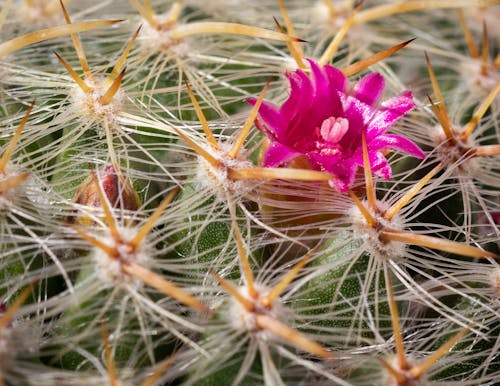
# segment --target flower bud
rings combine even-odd
[[[113,165],[107,165],[97,173],[101,188],[109,203],[112,208],[119,208],[123,210],[136,211],[141,205],[140,199],[129,181],[119,172],[117,173]],[[102,203],[100,202],[98,190],[99,188],[96,184],[96,179],[91,175],[85,179],[79,187],[73,199],[74,203],[91,207],[102,208]],[[91,225],[93,221],[90,217],[83,214],[77,216],[67,216],[66,221],[70,223],[76,223],[82,225]]]

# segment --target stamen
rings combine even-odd
[[[109,382],[109,386],[117,386],[117,378],[116,369],[109,340],[109,335],[106,324],[103,322],[101,325],[101,329],[104,348],[105,359],[105,363],[108,374]]]
[[[321,345],[281,322],[267,315],[260,314],[255,316],[255,319],[257,326],[262,329],[268,330],[282,339],[302,350],[324,359],[333,359],[333,354],[325,349]]]
[[[322,66],[326,65],[334,56],[340,44],[344,38],[347,32],[352,25],[355,17],[360,9],[364,1],[360,1],[340,30],[338,32],[324,52],[320,59],[318,61],[318,65]]]
[[[301,39],[270,30],[236,23],[214,22],[193,22],[176,26],[169,32],[169,36],[174,40],[181,40],[186,37],[195,35],[218,34],[227,34],[242,35],[246,36],[272,40],[285,41],[289,40],[294,41],[302,41]]]
[[[215,168],[221,166],[221,162],[213,156],[207,151],[193,140],[181,130],[173,126],[171,128],[193,149],[196,153],[202,157]]]
[[[0,193],[5,192],[11,189],[13,189],[22,184],[28,178],[31,173],[28,171],[14,176],[10,176],[1,181],[0,182]]]
[[[101,28],[115,24],[123,20],[106,20],[104,21],[88,21],[67,25],[58,26],[40,30],[15,38],[1,44],[0,45],[0,57],[4,56],[10,53],[36,43],[58,37],[67,35]]]
[[[90,93],[92,91],[91,89],[85,82],[73,69],[58,53],[54,51],[54,53],[66,69],[70,75],[82,90],[82,91],[86,93]]]
[[[335,143],[339,143],[345,135],[349,129],[349,123],[348,119],[339,117],[330,117],[322,122],[320,129],[320,134],[323,140],[327,142]]]
[[[29,285],[18,295],[14,301],[7,309],[0,318],[0,332],[9,324],[15,313],[26,300],[29,296],[33,290],[33,286]]]
[[[470,331],[468,327],[458,333],[447,342],[446,342],[438,349],[432,354],[422,363],[414,366],[410,369],[410,373],[416,378],[420,377],[425,373],[439,360],[457,343]]]
[[[158,365],[156,370],[147,378],[139,385],[141,386],[154,386],[156,382],[166,370],[170,367],[176,356],[176,355],[175,351],[174,353],[161,363]]]
[[[228,168],[228,178],[234,180],[249,179],[279,179],[301,181],[327,181],[336,177],[334,175],[324,172],[304,169],[282,168],[250,167],[252,168]]]
[[[112,82],[118,75],[122,69],[126,61],[127,57],[135,42],[142,28],[142,25],[140,25],[130,40],[120,57],[116,63],[108,79],[109,82]]]
[[[73,43],[75,49],[83,70],[84,74],[87,79],[91,79],[90,67],[89,67],[83,47],[82,47],[80,39],[76,33],[72,33],[71,36]],[[62,0],[59,0],[66,22],[69,26],[72,24],[71,20]]]
[[[419,192],[441,169],[444,164],[440,163],[428,173],[416,184],[408,191],[396,202],[392,206],[386,210],[384,214],[384,218],[389,221]]]
[[[152,28],[158,28],[159,25],[156,19],[155,14],[150,12],[149,10],[145,8],[136,0],[130,0],[131,5],[135,8],[137,12],[141,15],[143,19],[145,19]]]
[[[71,225],[67,225],[72,229],[83,239],[95,247],[98,248],[104,252],[110,257],[115,260],[118,256],[118,252],[117,249],[108,245],[104,243],[80,229]]]
[[[115,219],[114,219],[112,211],[107,198],[93,169],[90,169],[90,174],[97,191],[99,198],[100,203],[105,215],[105,221],[110,230],[111,235],[116,242],[122,239],[119,233]]]
[[[35,101],[33,101],[24,116],[19,126],[4,152],[4,153],[0,159],[0,174],[5,172],[5,170],[10,159],[21,136],[23,130],[28,120],[34,106]]]
[[[487,76],[488,72],[489,60],[489,44],[487,26],[486,22],[483,19],[483,28],[482,49],[482,58],[481,73],[483,76]]]
[[[493,90],[489,94],[477,110],[465,128],[462,134],[463,139],[467,139],[471,135],[477,124],[487,111],[490,106],[493,102],[495,98],[500,91],[500,81]]]
[[[228,153],[228,157],[235,159],[237,156],[243,144],[249,133],[250,129],[254,123],[264,98],[264,96],[272,79],[268,79],[262,90],[247,119],[232,147]]]
[[[229,295],[233,296],[245,309],[246,311],[250,312],[254,312],[255,308],[254,303],[241,294],[236,287],[213,271],[211,273],[223,288],[227,291]]]
[[[206,137],[208,142],[215,151],[219,150],[218,144],[214,137],[213,133],[210,128],[208,124],[207,120],[198,102],[195,97],[189,84],[186,79],[185,83],[189,96],[194,107],[197,117],[201,124]]]
[[[261,298],[261,304],[265,307],[270,307],[273,303],[275,299],[279,297],[289,284],[296,278],[300,271],[310,260],[313,255],[316,251],[312,250],[298,262],[295,266],[290,269],[278,283],[268,294]]]
[[[459,18],[460,24],[464,33],[464,35],[470,54],[472,58],[477,58],[479,57],[479,53],[478,48],[474,40],[471,32],[467,25],[463,12],[460,8],[457,12]]]
[[[234,231],[238,252],[240,259],[241,266],[247,287],[249,296],[255,299],[259,296],[255,288],[255,284],[253,274],[249,262],[248,255],[246,251],[241,233],[238,226],[236,216],[234,204],[230,203],[229,208],[230,210],[232,227]]]
[[[409,368],[407,359],[406,358],[404,344],[399,316],[397,306],[389,273],[387,269],[386,265],[384,265],[384,273],[386,284],[386,288],[388,296],[389,307],[391,315],[392,326],[394,334],[395,345],[399,368],[403,370],[407,370]]]
[[[410,232],[390,229],[391,230],[384,230],[380,232],[380,237],[382,241],[397,241],[412,245],[420,246],[439,250],[445,252],[475,258],[489,258],[500,259],[500,256],[494,253],[483,250],[479,248],[458,242]]]
[[[189,307],[201,312],[209,312],[210,310],[206,305],[172,283],[151,271],[131,261],[128,261],[122,265],[122,270],[127,274],[140,280],[164,294],[172,298]]]
[[[367,223],[368,226],[372,228],[375,224],[375,220],[368,210],[362,203],[356,195],[351,191],[349,191],[349,194],[358,209],[365,219]]]
[[[388,57],[393,55],[416,39],[417,38],[413,38],[389,48],[381,51],[377,53],[341,69],[342,73],[347,77],[355,74],[371,66],[376,63],[381,61]]]
[[[105,94],[101,96],[99,100],[102,105],[108,105],[119,90],[120,87],[124,77],[126,71],[126,67],[125,67],[118,76],[109,87]]]
[[[364,130],[362,130],[362,137],[363,157],[364,169],[366,190],[367,196],[368,209],[374,211],[376,208],[376,198],[371,168],[369,157],[368,149],[366,141],[366,135]]]
[[[299,42],[295,42],[287,41],[287,45],[296,61],[298,66],[303,69],[306,67],[302,59],[306,56],[305,55]],[[283,0],[278,0],[278,4],[285,23],[288,34],[292,36],[296,36],[296,32],[285,5]],[[275,22],[278,24],[278,28],[280,28],[280,32],[285,33],[282,28],[279,24],[275,18]]]
[[[134,238],[128,243],[135,249],[139,245],[151,230],[158,219],[163,212],[176,196],[180,189],[177,185],[163,200],[150,217],[141,227]]]

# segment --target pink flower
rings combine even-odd
[[[266,151],[263,164],[267,167],[283,166],[297,157],[302,155],[306,156],[312,169],[325,171],[337,176],[330,181],[330,185],[344,193],[353,185],[358,167],[363,167],[362,140],[362,131],[365,130],[371,169],[377,175],[386,179],[390,178],[392,170],[384,155],[385,151],[392,149],[399,150],[419,158],[424,158],[425,154],[414,142],[402,136],[386,133],[389,128],[406,113],[415,106],[411,90],[379,104],[385,85],[384,78],[378,72],[364,76],[353,88],[349,87],[348,79],[337,68],[330,66],[321,67],[313,61],[309,60],[312,75],[308,76],[304,71],[300,70],[286,74],[291,86],[290,96],[279,108],[270,103],[265,102],[260,106],[257,125],[272,142]],[[255,99],[248,102],[255,105]]]

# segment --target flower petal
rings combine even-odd
[[[339,92],[344,93],[346,92],[346,89],[348,85],[348,81],[344,74],[338,69],[332,66],[325,66],[324,71],[328,77],[329,84],[334,86]]]
[[[354,153],[356,149],[361,147],[361,132],[364,126],[363,109],[362,103],[355,100],[351,100],[351,102],[346,109],[344,113],[344,117],[349,121],[349,128],[348,133],[345,134],[341,140],[340,143],[343,149],[350,155]]]
[[[313,96],[313,87],[311,79],[302,70],[297,70],[291,80],[295,83],[291,83],[293,92],[299,94],[295,99],[296,103],[292,110],[287,100],[280,111],[283,117],[288,117],[289,121],[286,132],[282,136],[287,145],[293,146],[304,143],[304,138],[308,136],[312,138],[312,134],[320,119],[314,111],[314,108],[317,104]]]
[[[285,163],[302,154],[299,152],[285,145],[278,142],[272,142],[267,149],[264,157],[263,164],[264,167],[274,167],[279,166]]]
[[[313,91],[312,81],[309,78],[302,70],[298,70],[293,73],[286,73],[290,83],[290,94],[287,100],[285,101],[280,110],[283,116],[289,117],[290,121],[298,114],[305,109],[310,107]]]
[[[265,123],[266,131],[266,135],[272,134],[273,139],[280,139],[283,135],[283,131],[282,127],[286,129],[288,123],[286,119],[282,116],[279,110],[272,104],[267,102],[263,102],[259,109],[259,113],[261,120]],[[258,99],[252,98],[247,101],[250,105],[254,106]]]
[[[384,155],[385,150],[398,150],[422,159],[426,155],[415,143],[403,136],[385,133],[394,123],[415,106],[412,95],[409,91],[378,105],[384,90],[385,82],[381,74],[375,73],[363,77],[350,93],[347,79],[341,71],[331,66],[321,66],[309,58],[311,72],[310,76],[300,69],[286,75],[290,83],[290,95],[280,108],[266,102],[261,109],[257,124],[262,132],[271,139],[271,144],[267,150],[264,159],[264,166],[279,166],[287,163],[300,155],[306,156],[309,161],[308,169],[328,171],[337,177],[328,182],[340,192],[347,192],[355,182],[358,168],[363,168],[362,132],[366,131],[370,167],[374,174],[386,179],[390,178],[392,171],[390,165]]]
[[[349,181],[349,179],[345,179],[333,178],[328,181],[330,187],[335,188],[338,192],[343,193],[347,193],[352,185],[354,180],[352,177],[352,181]]]
[[[382,103],[369,125],[367,136],[368,141],[383,133],[389,129],[394,123],[415,106],[413,99],[412,91],[408,91],[398,96],[390,99]]]
[[[412,141],[407,138],[398,135],[386,134],[377,137],[369,143],[370,150],[377,151],[387,149],[396,149],[418,158],[425,159],[425,153]]]
[[[309,64],[311,69],[314,87],[314,97],[324,99],[330,94],[330,90],[334,85],[330,84],[326,75],[322,68],[318,67],[320,66],[312,60],[308,59]]]
[[[381,74],[377,73],[373,73],[365,76],[355,85],[354,90],[354,97],[365,103],[370,106],[376,105],[383,93],[385,85],[385,81]]]
[[[329,180],[329,185],[337,189],[338,192],[343,193],[347,193],[354,183],[356,174],[357,167],[353,165],[345,170],[343,175],[337,177]]]
[[[385,179],[389,179],[392,174],[392,170],[387,160],[384,155],[380,152],[374,152],[370,154],[370,164],[373,172],[377,175]]]
[[[334,179],[329,180],[330,186],[335,187],[340,193],[346,193],[354,182],[357,166],[349,159],[344,159],[340,156],[332,156],[315,153],[310,153],[308,156],[310,160],[319,166],[319,169],[335,175]]]
[[[387,160],[382,152],[369,149],[369,155],[370,167],[373,173],[385,179],[389,179],[392,174],[392,170]],[[352,161],[355,165],[359,167],[364,168],[364,161],[362,151],[356,154],[352,159]]]
[[[324,120],[333,117],[339,117],[342,112],[342,104],[339,95],[339,91],[343,91],[345,87],[345,77],[341,74],[343,78],[338,79],[342,82],[338,84],[331,81],[329,74],[324,70],[330,66],[322,68],[312,60],[308,59],[311,69],[314,82],[314,95],[313,93],[314,102],[309,119],[314,118],[314,127],[319,127]],[[332,75],[338,77],[339,74]]]

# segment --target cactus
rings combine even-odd
[[[0,128],[0,386],[57,385],[223,386],[336,385],[496,385],[500,383],[500,174],[500,105],[499,0],[321,0],[212,0],[83,0],[4,0],[0,6]]]

